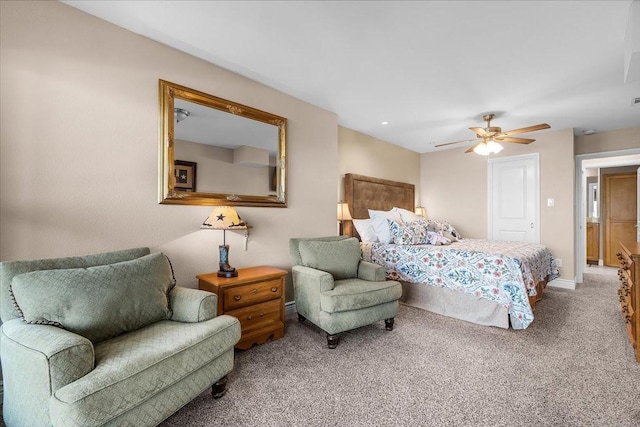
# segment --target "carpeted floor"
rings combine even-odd
[[[291,317],[284,338],[246,351],[236,351],[235,370],[229,375],[228,392],[221,400],[214,400],[207,391],[164,422],[162,426],[515,426],[640,426],[640,364],[636,363],[621,316],[616,292],[618,285],[616,275],[586,273],[585,284],[572,291],[547,287],[543,301],[537,305],[534,322],[524,332],[479,326],[402,305],[393,332],[385,332],[383,322],[343,334],[338,349],[327,349],[324,333]]]

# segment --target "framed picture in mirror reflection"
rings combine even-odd
[[[176,178],[175,191],[181,191],[196,192],[196,175],[197,163],[188,161],[179,160],[174,161],[175,180]]]

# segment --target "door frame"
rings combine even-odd
[[[540,243],[540,157],[538,152],[513,156],[492,158],[488,159],[487,199],[487,215],[488,219],[487,230],[488,239],[492,241],[493,237],[493,165],[497,163],[506,163],[511,161],[526,160],[533,160],[534,164],[534,189],[533,193],[534,213],[534,224],[535,222],[534,236],[537,243]]]
[[[576,273],[575,280],[576,283],[583,283],[583,276],[586,266],[586,217],[587,213],[586,208],[586,177],[584,173],[584,169],[589,168],[596,168],[626,166],[634,165],[638,163],[638,158],[635,156],[640,156],[640,148],[636,149],[628,149],[575,155],[575,185],[574,194],[575,198],[574,203],[575,208],[574,253],[575,269]]]

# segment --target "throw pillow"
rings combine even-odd
[[[428,237],[427,222],[423,219],[418,219],[405,225],[399,225],[389,220],[389,224],[394,244],[405,245],[418,245],[427,243]]]
[[[299,243],[299,249],[303,265],[330,273],[337,280],[357,277],[357,273],[361,255],[358,238],[348,238],[342,240],[330,241],[304,240]]]
[[[170,317],[168,294],[175,283],[170,264],[166,256],[161,253],[155,253],[133,260],[95,267],[36,271],[18,275],[13,278],[10,290],[20,316],[28,323],[46,324],[58,326],[85,337],[94,343],[100,342],[126,332],[135,330]]]

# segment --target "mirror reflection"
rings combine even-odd
[[[285,172],[286,160],[285,119],[271,114],[167,82],[161,81],[161,103],[163,122],[163,177],[161,203],[262,206],[286,206]]]

